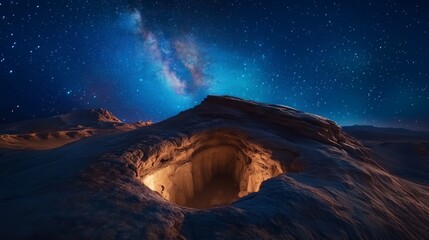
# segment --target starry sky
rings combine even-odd
[[[427,1],[404,0],[400,1],[290,1],[216,0],[210,1],[172,0],[168,1],[128,0],[72,0],[68,1],[38,0],[1,1],[0,6],[0,123],[59,114],[76,110],[100,107],[108,109],[121,119],[128,122],[143,120],[160,121],[196,105],[208,94],[231,95],[253,100],[286,105],[330,118],[342,125],[363,124],[429,130],[429,7]]]

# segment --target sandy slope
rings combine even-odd
[[[429,132],[420,132],[403,129],[379,128],[368,126],[353,126],[343,128],[346,132],[360,140],[362,143],[372,151],[375,161],[390,173],[394,174],[402,178],[422,184],[429,185]]]
[[[210,96],[198,106],[157,124],[143,128],[88,138],[53,149],[40,151],[4,149],[0,151],[0,234],[5,238],[21,237],[89,239],[97,238],[110,239],[179,239],[327,239],[423,239],[429,235],[429,189],[424,185],[404,179],[404,175],[394,173],[385,167],[358,141],[346,134],[333,121],[285,107],[249,102],[234,98]],[[231,204],[205,209],[184,207],[219,174],[228,174],[236,183],[241,197]],[[408,171],[412,173],[413,164]]]
[[[140,122],[133,124],[124,123],[117,118],[111,113],[104,109],[94,109],[90,110],[85,110],[54,116],[50,118],[35,119],[14,123],[0,125],[0,148],[19,149],[35,149],[39,150],[56,148],[81,139],[95,135],[108,134],[120,131],[126,131],[131,130],[151,124],[151,122]]]

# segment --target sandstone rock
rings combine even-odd
[[[429,234],[429,189],[427,185],[406,180],[386,170],[373,157],[371,151],[328,119],[286,107],[252,102],[230,97],[209,96],[198,106],[157,124],[113,135],[92,137],[48,151],[12,152],[4,150],[0,156],[0,204],[1,220],[0,233],[7,238],[20,238],[37,237],[41,238],[174,239],[402,239],[423,239]]]

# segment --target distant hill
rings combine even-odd
[[[116,117],[110,112],[101,108],[96,109],[84,110],[53,116],[48,118],[40,118],[5,124],[0,125],[0,148],[15,148],[38,149],[49,149],[61,146],[65,144],[98,134],[103,134],[129,130],[149,125],[152,122],[139,122],[132,124],[124,123]]]

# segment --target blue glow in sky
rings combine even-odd
[[[122,79],[120,90],[127,93],[119,97],[125,99],[131,110],[142,109],[143,117],[148,117],[153,120],[158,121],[194,106],[204,99],[208,94],[221,95],[231,95],[261,101],[270,99],[265,88],[261,82],[263,69],[259,67],[257,62],[249,57],[232,52],[215,45],[210,45],[189,33],[183,34],[169,38],[162,32],[153,32],[142,25],[144,16],[137,10],[131,10],[119,14],[118,18],[113,24],[109,23],[105,27],[109,38],[97,47],[104,57],[99,59],[99,74],[106,74],[111,77]],[[187,41],[191,43],[181,45],[180,53],[185,56],[180,56],[179,51],[173,47],[179,41]],[[136,119],[131,118],[124,120],[135,121]],[[201,74],[193,74],[192,70]],[[106,91],[116,91],[114,88]],[[191,67],[185,67],[188,63]],[[174,82],[179,80],[179,84]]]
[[[258,101],[285,105],[327,117],[343,125],[358,124],[429,129],[429,26],[428,3],[419,1],[386,2],[378,1],[241,1],[162,1],[96,1],[74,0],[65,2],[33,0],[4,2],[0,6],[0,67],[1,123],[64,113],[74,110],[101,107],[106,108],[125,121],[151,120],[160,121],[196,105],[208,94],[231,95]]]

